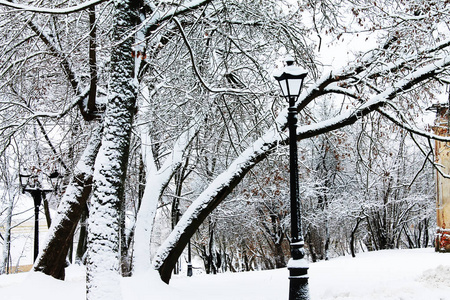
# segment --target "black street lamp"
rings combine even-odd
[[[193,275],[192,263],[191,258],[191,242],[189,239],[188,246],[188,254],[187,271],[187,276],[190,277]]]
[[[289,300],[304,300],[309,299],[308,276],[308,264],[305,258],[304,243],[302,230],[301,211],[301,203],[299,199],[298,165],[297,142],[297,109],[295,105],[301,91],[304,79],[307,75],[307,71],[300,67],[294,65],[294,59],[290,56],[285,59],[286,65],[281,71],[274,75],[280,86],[284,97],[288,100],[289,105],[288,112],[289,141],[290,155],[290,193],[291,215],[291,241],[290,245],[291,255],[288,265],[290,285],[289,290]]]
[[[42,188],[42,185],[37,175],[27,175],[19,174],[20,184],[22,188],[22,193],[28,192],[33,199],[34,203],[34,251],[33,262],[35,261],[38,255],[39,249],[39,209],[43,199],[45,199],[46,194],[52,192],[56,191],[57,186],[57,182],[60,177],[58,172],[56,171],[47,176],[52,184],[52,189],[48,189]]]

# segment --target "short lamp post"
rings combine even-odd
[[[290,56],[285,59],[286,66],[274,75],[281,88],[283,95],[289,103],[288,114],[289,139],[290,159],[290,193],[291,215],[291,241],[290,245],[291,257],[288,264],[290,286],[289,289],[289,300],[302,300],[309,299],[308,276],[308,264],[305,258],[304,243],[302,230],[301,211],[301,203],[299,199],[298,165],[297,142],[297,109],[295,104],[300,94],[304,80],[308,72],[300,67],[294,65],[294,59]]]
[[[193,275],[192,261],[191,256],[191,242],[189,239],[188,246],[188,254],[187,271],[187,276],[190,277]]]
[[[52,189],[48,189],[42,188],[42,185],[37,175],[27,175],[19,174],[20,184],[22,188],[22,193],[28,192],[33,199],[34,203],[34,251],[33,262],[35,261],[38,255],[39,249],[39,209],[43,199],[45,199],[46,194],[55,191],[57,187],[57,182],[60,177],[58,172],[56,171],[47,176],[51,182],[52,186]]]

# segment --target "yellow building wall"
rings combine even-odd
[[[437,182],[436,187],[437,193],[436,197],[437,207],[437,222],[436,245],[436,251],[450,252],[450,178],[445,178],[437,171]],[[445,142],[435,141],[435,156],[436,162],[442,172],[450,176],[450,142]],[[447,110],[446,108],[443,114],[438,112],[438,116],[435,122],[434,131],[437,134],[443,136],[448,136],[449,129],[448,126],[448,117],[443,115]]]

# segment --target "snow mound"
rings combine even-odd
[[[435,287],[450,287],[450,265],[440,265],[435,268],[424,271],[422,275],[418,278],[418,281],[422,282],[428,285]]]

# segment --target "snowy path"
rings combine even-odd
[[[343,257],[310,265],[310,287],[312,300],[340,299],[353,300],[375,299],[436,300],[450,300],[450,254],[435,253],[433,249],[428,249],[383,251],[359,254],[357,258]],[[170,286],[158,281],[157,274],[153,273],[121,280],[124,300],[148,299],[165,300],[185,299],[190,300],[246,300],[263,299],[270,300],[287,299],[288,273],[286,269],[269,271],[251,272],[233,274],[229,273],[216,275],[196,275],[190,278],[183,276],[174,276]],[[58,281],[40,274],[0,275],[0,294],[2,299],[14,300],[25,299],[46,299],[84,300],[84,277],[83,268],[71,267],[68,272],[68,282]]]

